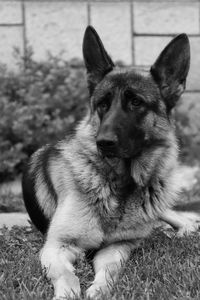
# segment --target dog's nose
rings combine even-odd
[[[100,136],[98,137],[97,138],[96,143],[98,148],[102,150],[106,150],[107,151],[115,149],[118,143],[118,140],[116,136]]]
[[[97,142],[97,146],[100,148],[110,148],[115,146],[116,144],[116,142],[111,140],[100,140],[98,141]]]

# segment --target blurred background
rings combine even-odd
[[[88,95],[86,87],[85,72],[82,60],[82,41],[85,28],[89,24],[93,25],[101,36],[106,48],[114,61],[120,64],[147,67],[151,65],[168,42],[178,34],[184,32],[189,35],[191,46],[191,66],[187,84],[187,90],[176,108],[177,130],[181,147],[181,160],[191,165],[198,165],[200,157],[200,17],[200,1],[191,0],[161,1],[151,0],[147,1],[110,0],[106,1],[44,0],[14,0],[10,1],[0,0],[0,182],[6,182],[18,178],[28,157],[41,145],[61,138],[71,130],[84,113],[88,100]]]

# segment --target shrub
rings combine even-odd
[[[199,136],[200,128],[200,101],[198,93],[190,94],[185,93],[182,100],[179,101],[177,108],[176,115],[176,119],[177,131],[180,143],[180,151],[181,159],[185,162],[189,164],[194,164],[199,163],[200,159],[200,134]]]
[[[26,67],[25,71],[23,68],[23,61],[20,62],[20,72],[17,74],[13,74],[6,71],[1,75],[0,82],[0,109],[1,113],[0,126],[0,182],[14,176],[20,172],[24,163],[30,154],[43,144],[51,142],[60,139],[66,134],[73,129],[74,125],[82,116],[86,108],[88,96],[86,86],[85,73],[82,63],[76,59],[69,62],[65,62],[53,57],[49,57],[48,61],[40,63],[33,61],[31,54],[25,59]]]

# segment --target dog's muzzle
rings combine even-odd
[[[98,136],[96,141],[97,147],[101,152],[103,156],[110,157],[114,157],[116,156],[118,151],[117,152],[118,146],[118,141],[117,137],[113,136]]]

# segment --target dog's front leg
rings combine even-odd
[[[200,202],[195,202],[197,203],[188,203],[178,206],[178,205],[173,209],[167,209],[160,217],[161,220],[164,221],[173,227],[177,232],[178,236],[183,236],[184,234],[188,235],[198,230],[200,226]]]
[[[40,256],[42,267],[45,268],[48,278],[50,278],[53,284],[54,288],[54,292],[55,296],[54,299],[62,299],[66,297],[72,298],[80,295],[80,286],[78,277],[74,273],[74,269],[73,264],[81,254],[81,249],[73,245],[68,244],[64,244],[57,240],[47,240],[43,248],[42,248]]]
[[[118,278],[120,271],[130,256],[131,250],[136,247],[130,243],[117,243],[108,246],[98,251],[95,257],[93,262],[95,273],[95,278],[92,284],[86,292],[87,297],[94,299],[101,298],[101,293],[105,294],[109,293],[112,288],[113,284],[115,283]]]

